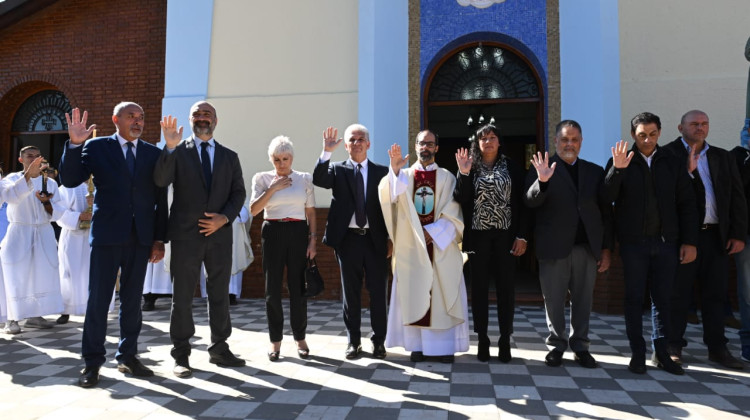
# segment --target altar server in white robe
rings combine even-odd
[[[411,353],[411,361],[418,362],[424,360],[426,356],[437,356],[443,363],[452,363],[456,352],[469,350],[468,314],[466,291],[463,276],[463,259],[458,246],[463,230],[463,222],[459,204],[453,200],[455,177],[448,171],[437,166],[433,161],[438,148],[437,137],[427,129],[418,134],[415,148],[420,160],[410,168],[403,169],[409,156],[402,156],[400,145],[394,145],[389,149],[390,163],[389,175],[382,180],[379,186],[379,197],[387,228],[394,247],[392,260],[393,282],[385,347],[402,347]]]
[[[0,183],[0,198],[8,203],[7,214],[9,225],[6,235],[0,245],[0,257],[6,293],[7,311],[6,333],[15,334],[21,332],[17,322],[22,319],[27,319],[26,328],[50,328],[54,325],[41,316],[61,313],[63,307],[58,268],[57,243],[50,222],[58,220],[64,210],[59,196],[56,181],[47,178],[47,196],[42,196],[42,159],[39,149],[33,146],[28,146],[21,149],[19,160],[23,165],[25,171],[8,174]]]
[[[81,226],[82,221],[91,221],[92,211],[86,211],[93,203],[93,194],[87,198],[88,190],[88,183],[83,183],[75,188],[67,188],[63,186],[58,187],[61,205],[65,208],[57,223],[61,228],[58,246],[58,253],[60,281],[63,304],[62,314],[57,320],[57,324],[64,324],[68,322],[70,315],[85,315],[88,297],[90,251],[89,236],[90,228]],[[112,311],[114,307],[114,294],[109,310]]]
[[[0,322],[6,322],[7,318],[7,307],[4,282],[2,275],[2,270],[0,265]],[[8,227],[7,212],[7,203],[3,201],[0,205],[0,243],[5,235]],[[2,176],[2,170],[0,170],[0,179]]]
[[[232,268],[229,286],[230,305],[237,305],[237,298],[241,295],[244,270],[254,261],[254,255],[251,248],[251,240],[249,234],[249,228],[252,222],[252,218],[246,205],[243,205],[239,214],[232,224],[233,234],[233,249]],[[202,269],[200,278],[201,296],[207,298],[205,271]]]

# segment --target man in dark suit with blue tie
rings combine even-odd
[[[82,116],[77,108],[72,111],[72,118],[66,114],[70,139],[65,148],[60,165],[60,177],[63,185],[69,188],[78,186],[92,175],[96,191],[94,201],[90,240],[91,244],[89,294],[82,338],[82,351],[85,367],[79,379],[79,385],[86,388],[95,386],[99,380],[99,370],[106,360],[105,341],[108,309],[114,290],[118,272],[120,270],[120,339],[116,357],[119,371],[142,377],[153,376],[153,371],[145,366],[136,358],[138,337],[141,329],[142,319],[140,304],[147,262],[157,262],[163,258],[167,215],[167,199],[165,189],[157,187],[153,181],[153,171],[160,153],[158,148],[140,139],[143,130],[144,114],[140,105],[130,102],[123,102],[114,107],[112,120],[118,130],[113,136],[94,138],[84,143],[96,126],[86,128],[87,111]]]
[[[363,125],[354,124],[346,128],[344,139],[337,139],[337,130],[330,126],[324,133],[324,149],[313,172],[313,182],[316,186],[332,190],[333,194],[323,242],[334,249],[340,266],[344,301],[344,317],[349,343],[345,353],[346,359],[356,359],[361,352],[361,294],[363,278],[370,295],[370,308],[372,329],[373,357],[381,359],[387,357],[384,343],[387,327],[387,315],[386,310],[389,244],[388,235],[379,202],[377,187],[380,181],[388,172],[388,167],[367,160],[367,154],[370,144],[368,130]],[[339,162],[330,162],[331,154],[343,140],[350,159]]]
[[[181,378],[188,377],[193,373],[188,361],[191,350],[189,339],[196,333],[191,309],[195,289],[200,277],[201,266],[205,265],[209,324],[211,332],[211,344],[208,348],[209,362],[222,366],[240,367],[245,365],[245,361],[235,356],[230,350],[227,342],[232,330],[229,311],[229,282],[231,274],[233,233],[231,225],[243,206],[246,196],[241,166],[236,153],[215,141],[213,134],[218,120],[215,108],[209,102],[199,101],[190,108],[190,119],[193,135],[182,141],[183,127],[178,128],[176,118],[164,117],[161,123],[166,144],[160,156],[153,175],[156,184],[164,187],[173,184],[173,202],[171,207],[167,236],[171,244],[171,260],[170,269],[173,285],[172,309],[170,323],[170,335],[173,345],[171,355],[175,360],[174,375]]]

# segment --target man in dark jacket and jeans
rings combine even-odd
[[[614,202],[616,231],[624,268],[626,329],[632,353],[629,370],[640,375],[646,372],[646,346],[642,331],[642,319],[644,292],[648,284],[652,303],[652,337],[654,349],[653,363],[667,372],[680,375],[684,373],[682,367],[670,358],[668,351],[668,330],[670,326],[670,301],[677,264],[686,264],[695,260],[698,231],[698,217],[694,194],[684,161],[669,153],[659,149],[657,142],[661,132],[661,123],[658,116],[646,112],[636,115],[631,121],[631,136],[636,143],[628,154],[627,142],[621,141],[612,148],[612,157],[607,164],[605,183],[609,199]]]

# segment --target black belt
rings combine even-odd
[[[355,234],[362,236],[367,235],[367,234],[369,230],[368,228],[348,228],[349,231]]]
[[[720,225],[717,224],[703,224],[700,226],[700,230],[706,230],[716,228]]]

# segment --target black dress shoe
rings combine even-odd
[[[136,357],[132,357],[132,358],[124,362],[119,362],[118,367],[118,371],[124,373],[128,373],[136,377],[150,377],[154,375],[153,371],[142,364]]]
[[[455,356],[453,355],[444,355],[439,357],[439,359],[441,363],[448,364],[453,364],[455,360]]]
[[[186,378],[192,376],[192,370],[189,364],[189,361],[187,357],[181,357],[176,359],[174,368],[173,369],[173,373],[176,377],[181,378]]]
[[[143,312],[154,311],[155,309],[155,300],[146,299],[144,302],[142,306],[142,310]]]
[[[423,352],[419,351],[414,351],[416,352],[411,352],[410,359],[413,362],[423,362],[425,359]]]
[[[655,350],[652,356],[652,363],[659,368],[664,370],[669,373],[676,375],[682,375],[685,373],[683,368],[677,363],[672,358],[667,351],[661,350]]]
[[[498,346],[499,348],[498,353],[498,357],[501,362],[505,363],[509,363],[512,359],[509,337],[502,337],[498,342]]]
[[[387,354],[386,350],[383,343],[379,343],[377,344],[373,344],[372,355],[374,358],[379,359],[385,359]]]
[[[66,324],[69,320],[69,315],[67,314],[63,314],[59,316],[56,321],[57,324]]]
[[[561,366],[563,358],[563,352],[556,349],[552,349],[545,357],[545,365],[552,367],[557,367]]]
[[[638,374],[645,374],[647,371],[645,361],[645,355],[633,355],[628,366],[628,370],[633,373]]]
[[[593,369],[598,367],[597,363],[589,351],[579,351],[575,353],[574,360],[581,366],[585,368]]]
[[[733,356],[726,347],[713,352],[709,350],[709,360],[713,362],[718,363],[727,368],[732,369],[740,370],[744,369],[744,364]]]
[[[352,344],[350,343],[347,347],[345,354],[346,359],[351,360],[356,359],[361,354],[362,350],[361,345],[359,344]]]
[[[241,367],[246,365],[246,361],[237,357],[227,348],[221,353],[215,354],[211,354],[210,357],[209,362],[216,365],[226,367]]]
[[[229,294],[229,303],[231,306],[235,306],[238,305],[237,298],[238,297],[234,294]]]
[[[490,345],[490,341],[487,335],[480,335],[478,341],[478,347],[477,358],[479,361],[486,362],[490,360],[490,350],[489,352]]]
[[[90,388],[96,386],[99,382],[99,367],[85,367],[81,372],[78,382],[79,386],[86,388]]]

